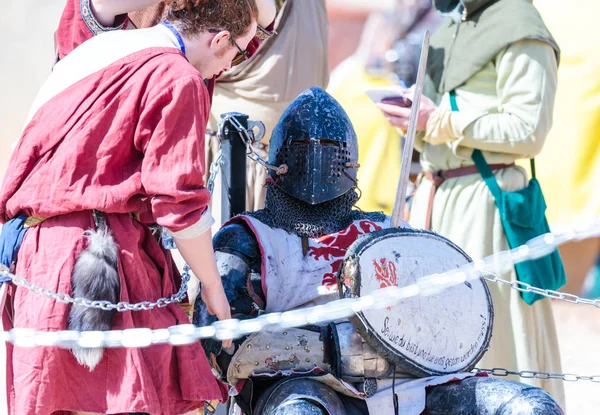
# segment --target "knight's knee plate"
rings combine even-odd
[[[541,389],[532,387],[522,383],[486,377],[473,377],[428,388],[426,405],[428,414],[433,415],[439,415],[451,413],[458,413],[466,415],[475,415],[483,413],[498,415],[564,415],[563,411],[550,395]]]
[[[497,412],[497,415],[564,415],[564,413],[558,404],[547,392],[540,388],[530,387],[521,390],[511,399],[500,407]]]
[[[306,378],[287,378],[277,383],[267,390],[260,398],[253,414],[260,415],[344,415],[345,413],[343,404],[335,391],[323,384],[314,380]]]

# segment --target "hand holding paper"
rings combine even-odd
[[[404,107],[387,103],[383,100],[377,101],[372,98],[378,107],[391,124],[405,131],[407,130],[411,109]],[[425,131],[430,116],[437,108],[434,102],[422,95],[419,110],[419,115],[416,130],[419,131]],[[394,87],[393,91],[403,90],[402,96],[412,102],[414,95],[414,86],[407,90],[399,87]],[[367,95],[371,96],[367,91]],[[383,94],[381,91],[379,94]]]

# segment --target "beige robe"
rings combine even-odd
[[[533,157],[540,152],[552,123],[552,113],[557,80],[557,66],[554,50],[546,43],[535,40],[523,40],[509,46],[499,53],[497,57],[456,91],[459,112],[451,112],[448,94],[444,94],[436,111],[427,123],[427,131],[417,138],[416,147],[421,153],[421,163],[424,170],[432,172],[473,165],[471,158],[473,149],[481,149],[488,163],[510,163],[518,159]],[[558,344],[550,300],[545,299],[528,306],[520,297],[519,293],[508,286],[490,283],[495,312],[493,335],[489,350],[478,364],[479,368],[505,368],[512,371],[528,370],[561,373],[561,366]],[[435,194],[432,216],[432,230],[448,238],[460,246],[475,260],[509,248],[493,198],[479,174],[445,180]],[[418,228],[424,228],[431,184],[427,179],[421,179],[412,206],[410,224]],[[501,189],[511,191],[527,186],[528,174],[522,167],[511,167],[495,173]],[[564,405],[564,391],[562,381],[521,379],[513,378],[546,389],[559,403]],[[514,271],[500,274],[501,278],[514,281],[517,277]],[[441,143],[435,146],[422,139]]]

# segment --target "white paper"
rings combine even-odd
[[[404,91],[401,87],[397,86],[389,86],[385,87],[369,88],[364,91],[370,98],[373,102],[377,103],[381,103],[383,99],[388,98],[403,96],[405,96]]]

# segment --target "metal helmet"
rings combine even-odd
[[[346,113],[337,101],[320,87],[312,87],[299,95],[285,110],[273,131],[270,142],[269,164],[279,166],[284,165],[288,166],[286,174],[269,171],[275,185],[290,196],[313,205],[334,199],[344,194],[356,186],[356,178],[358,166],[358,146],[357,137],[350,120]]]

